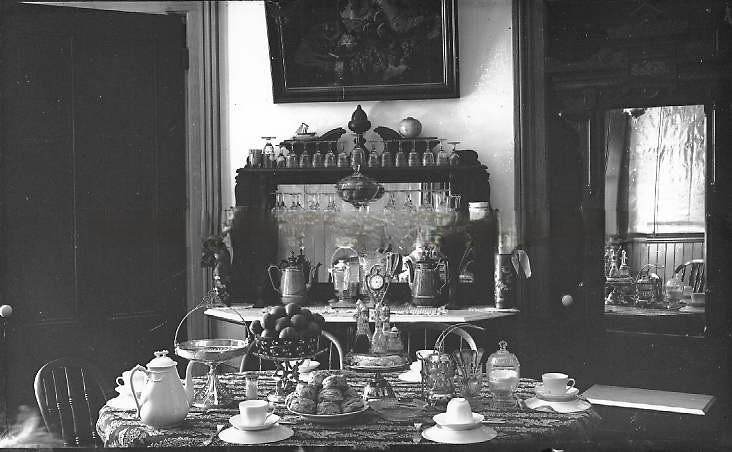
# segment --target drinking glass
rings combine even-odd
[[[384,207],[385,212],[386,211],[393,211],[397,209],[396,194],[396,192],[390,192],[389,194],[389,198],[387,202]]]
[[[410,191],[405,191],[406,195],[405,200],[403,207],[403,210],[409,211],[413,211],[415,210],[415,206],[412,200]]]
[[[449,194],[449,209],[453,211],[458,211],[461,207],[461,195],[459,194]]]
[[[444,149],[443,144],[444,140],[442,138],[440,141],[440,147],[436,158],[438,167],[439,166],[449,166],[450,162],[449,161],[450,154]]]
[[[422,203],[420,207],[420,211],[431,211],[435,210],[434,206],[432,203],[433,193],[430,189],[426,189],[422,191]]]
[[[306,204],[309,210],[320,210],[320,205],[319,201],[320,195],[319,193],[307,193],[305,194],[306,200]]]
[[[294,211],[302,210],[302,205],[300,199],[300,193],[292,193],[290,194],[291,198],[291,204],[289,210]]]
[[[325,210],[330,212],[334,212],[338,211],[338,207],[336,203],[335,193],[328,193],[328,201]]]
[[[456,147],[460,142],[458,141],[452,141],[447,143],[452,145],[452,149],[449,156],[449,160],[450,166],[458,166],[460,158],[459,153],[458,155],[456,151]]]

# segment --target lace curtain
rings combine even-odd
[[[691,233],[704,232],[705,196],[706,119],[702,105],[690,106],[671,106],[648,108],[641,116],[629,118],[628,155],[628,233],[656,234],[661,233]]]

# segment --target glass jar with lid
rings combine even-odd
[[[515,400],[513,394],[518,386],[520,375],[520,364],[516,356],[507,349],[507,342],[503,340],[499,342],[499,349],[488,357],[486,364],[486,371],[488,378],[488,385],[493,397],[494,402],[501,404],[515,404]]]

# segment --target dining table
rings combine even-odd
[[[461,447],[477,446],[519,450],[527,447],[560,448],[567,445],[589,442],[602,419],[592,408],[574,413],[559,413],[551,410],[537,411],[527,408],[523,401],[534,396],[534,388],[540,382],[527,378],[521,378],[515,393],[517,403],[513,407],[499,406],[493,403],[487,382],[483,383],[479,407],[472,409],[484,415],[484,424],[493,428],[497,434],[491,441]],[[205,447],[234,446],[216,437],[216,431],[223,427],[230,427],[229,419],[239,412],[238,401],[246,400],[245,373],[227,373],[219,376],[220,382],[233,394],[235,402],[229,407],[207,409],[192,407],[183,423],[172,427],[154,428],[143,424],[138,418],[135,411],[126,411],[105,405],[100,409],[96,430],[106,447]],[[427,447],[448,449],[449,445],[434,443],[421,437],[420,430],[435,423],[431,417],[440,411],[431,407],[407,422],[397,422],[384,419],[370,408],[347,423],[334,425],[314,423],[290,412],[283,404],[275,403],[275,412],[280,418],[280,423],[292,429],[295,433],[290,438],[260,446],[278,446],[287,448],[344,447],[359,449],[385,449],[411,447]],[[422,399],[421,383],[402,381],[398,372],[381,373],[390,384],[399,399]],[[275,388],[276,378],[274,371],[259,371],[258,395],[262,400]],[[341,371],[347,375],[349,385],[361,392],[374,374]],[[204,385],[205,377],[195,377],[194,383],[198,388]]]

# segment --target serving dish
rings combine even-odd
[[[288,408],[288,411],[302,417],[306,420],[311,422],[323,424],[337,424],[346,423],[369,409],[369,406],[364,406],[364,408],[358,411],[347,413],[328,415],[323,415],[300,413],[292,410]]]
[[[404,401],[397,401],[393,399],[370,400],[369,405],[378,415],[386,420],[398,422],[403,422],[412,420],[421,416],[427,406],[426,402],[417,399]]]

